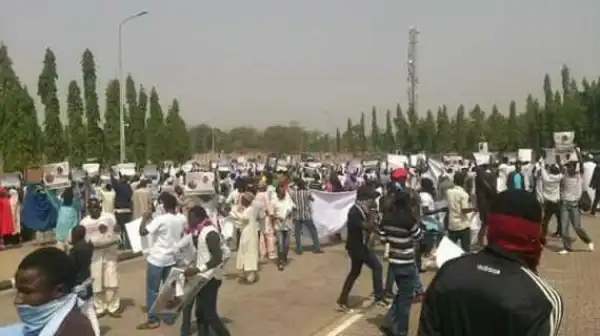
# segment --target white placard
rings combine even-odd
[[[387,161],[388,169],[391,170],[399,168],[406,168],[409,162],[409,158],[405,155],[393,154],[388,154],[387,157]]]
[[[211,194],[215,193],[215,188],[214,184],[215,178],[215,174],[211,172],[187,172],[186,175],[186,183],[184,188],[186,195]]]
[[[116,165],[116,169],[121,175],[130,177],[136,175],[136,163],[132,163],[130,162],[128,163],[121,163]]]
[[[478,144],[478,152],[483,153],[489,153],[488,144],[488,142],[481,142],[479,143]]]
[[[19,188],[21,185],[20,173],[16,172],[11,172],[13,173],[8,173],[0,174],[0,185],[3,187],[12,187]]]
[[[533,160],[533,150],[531,149],[527,149],[519,148],[517,153],[517,157],[520,162],[523,163],[528,162],[532,162]]]
[[[491,160],[490,154],[486,153],[480,153],[477,152],[473,153],[474,158],[477,165],[483,165],[490,164]]]
[[[46,164],[43,168],[43,181],[47,188],[52,189],[60,189],[69,187],[71,184],[69,177],[70,171],[69,164],[66,160],[65,162]]]
[[[92,176],[94,175],[98,175],[100,171],[100,164],[98,163],[86,163],[82,165],[82,169],[88,173],[88,175]]]
[[[125,224],[125,228],[133,253],[137,253],[141,252],[147,254],[148,249],[152,244],[151,235],[147,235],[143,238],[139,233],[139,229],[141,224],[142,218],[139,218]]]
[[[568,131],[564,132],[555,132],[553,133],[553,137],[555,148],[559,151],[569,151],[575,148],[574,139],[575,141],[575,132],[571,131]]]
[[[441,240],[439,244],[435,253],[436,267],[440,268],[448,261],[457,258],[461,256],[465,253],[462,249],[448,238],[444,236]]]

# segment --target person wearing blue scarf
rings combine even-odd
[[[89,320],[79,309],[80,301],[75,291],[77,268],[74,261],[66,253],[55,247],[45,247],[34,251],[25,257],[19,265],[15,277],[15,287],[17,291],[14,301],[21,323],[8,326],[0,326],[0,335],[7,336],[96,336]]]
[[[35,231],[36,231],[36,242],[42,244],[49,243],[52,230],[56,227],[60,203],[56,194],[56,190],[49,190],[41,183],[27,184],[22,210],[21,217],[24,226]]]

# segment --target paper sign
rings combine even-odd
[[[21,186],[20,173],[16,172],[12,172],[14,173],[8,173],[0,174],[0,185],[3,187],[15,187],[17,188]]]
[[[82,169],[87,172],[90,176],[98,175],[100,171],[100,164],[98,163],[87,163],[82,165]]]
[[[474,158],[477,165],[483,165],[490,164],[491,159],[489,154],[487,153],[480,153],[477,152],[473,153]]]
[[[186,175],[186,182],[184,192],[185,190],[186,195],[212,194],[216,193],[214,184],[215,178],[215,174],[211,172],[187,172]]]
[[[66,188],[70,186],[70,182],[69,175],[70,171],[69,164],[66,160],[64,162],[48,164],[44,165],[43,170],[43,180],[48,189],[57,189]]]
[[[532,162],[533,160],[533,150],[531,149],[524,149],[520,148],[519,150],[518,148],[517,156],[518,160],[523,163],[528,162]]]
[[[133,253],[137,253],[141,252],[147,255],[147,249],[151,246],[152,242],[151,235],[147,235],[143,238],[139,233],[139,229],[141,224],[142,218],[139,218],[125,224],[125,230],[130,242],[131,248]]]
[[[136,163],[122,163],[116,165],[116,169],[121,175],[130,177],[136,175]]]
[[[465,253],[462,249],[448,238],[447,237],[443,237],[435,253],[436,265],[440,269],[443,265],[443,264],[450,260],[457,258],[461,256]]]
[[[568,151],[573,150],[575,146],[574,142],[575,138],[575,132],[571,131],[567,131],[569,132],[555,132],[553,133],[553,137],[555,148],[559,151]]]
[[[478,143],[478,152],[483,153],[489,153],[488,147],[488,143],[486,142],[482,142]]]

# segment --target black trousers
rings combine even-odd
[[[374,252],[366,250],[359,251],[348,251],[351,263],[351,269],[345,280],[341,293],[337,302],[341,304],[347,305],[349,294],[356,281],[360,275],[363,265],[371,268],[372,272],[373,289],[376,301],[383,299],[384,295],[383,282],[383,273],[382,266]]]
[[[598,189],[595,189],[594,197],[590,213],[593,214],[595,214],[597,210],[598,204],[600,200],[600,193]]]
[[[230,333],[218,314],[217,309],[217,303],[218,291],[221,285],[222,281],[213,278],[200,290],[196,298],[195,307],[195,315],[197,326],[197,336],[210,336],[211,334],[210,330],[212,329],[214,335],[221,336],[230,336]]]
[[[560,202],[556,202],[544,201],[543,208],[544,213],[542,223],[542,230],[545,237],[548,232],[549,221],[551,220],[552,216],[555,216],[557,223],[557,228],[555,232],[559,234],[561,233],[562,227],[561,217]]]
[[[121,248],[128,250],[132,248],[131,247],[125,228],[125,224],[126,224],[132,221],[132,212],[115,212],[115,217],[118,225],[121,231],[120,233],[122,242]]]

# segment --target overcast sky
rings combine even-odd
[[[499,0],[493,1],[471,0],[436,1],[430,0],[149,0],[3,0],[0,16],[0,40],[6,42],[18,73],[24,83],[36,89],[45,47],[51,47],[57,56],[60,98],[65,105],[67,83],[73,79],[81,80],[80,60],[84,48],[90,48],[96,57],[101,103],[103,107],[105,83],[118,75],[118,23],[129,15],[146,9],[149,14],[126,24],[124,31],[124,70],[132,73],[138,85],[157,86],[165,111],[172,98],[179,98],[183,115],[189,125],[204,122],[227,128],[244,125],[260,126],[296,121],[305,126],[327,131],[344,126],[348,116],[358,119],[361,111],[368,112],[376,104],[382,123],[386,108],[393,108],[397,102],[407,105],[407,73],[406,68],[408,29],[413,25],[421,30],[418,53],[420,113],[446,103],[453,112],[461,102],[469,107],[476,103],[489,110],[495,102],[504,113],[513,98],[523,107],[527,92],[541,96],[543,74],[550,71],[557,86],[561,64],[567,63],[575,77],[597,78],[600,74],[600,0]]]

